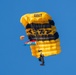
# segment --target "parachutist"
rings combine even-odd
[[[43,62],[39,65],[45,66],[44,65],[44,56],[41,52],[39,59],[39,61]]]
[[[29,45],[31,49],[32,55],[33,56],[34,56],[39,59],[39,61],[42,63],[39,65],[44,66],[45,61],[44,63],[44,57],[46,57],[51,56],[56,54],[56,55],[60,53],[61,51],[60,42],[59,35],[56,28],[55,24],[52,18],[48,13],[44,12],[37,12],[35,13],[29,13],[31,14],[28,13],[22,16],[20,20],[20,21],[24,27],[29,40],[29,41],[24,43],[26,47],[28,45]],[[20,36],[20,40],[24,40],[24,36]]]

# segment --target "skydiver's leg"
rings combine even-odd
[[[40,55],[39,61],[43,62],[39,65],[44,65],[44,55],[42,54],[40,54]]]
[[[42,55],[41,60],[42,63],[39,65],[44,65],[44,57]]]
[[[43,63],[39,65],[44,65],[44,55],[41,53],[39,59],[40,63],[41,62]],[[40,52],[43,50],[38,50],[38,52]]]

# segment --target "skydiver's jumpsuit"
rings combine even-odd
[[[42,63],[42,64],[39,65],[44,65],[44,55],[42,54],[40,54],[39,61],[43,62]]]

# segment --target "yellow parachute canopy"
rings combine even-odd
[[[39,12],[35,13],[32,13],[26,14],[21,17],[20,21],[25,28],[26,33],[30,41],[31,40],[36,40],[36,45],[32,45],[30,46],[32,54],[32,56],[34,56],[38,58],[39,58],[41,53],[45,56],[49,56],[59,54],[61,51],[60,44],[59,35],[56,29],[55,23],[54,22],[51,17],[52,16],[50,16],[45,12]]]

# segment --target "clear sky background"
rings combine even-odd
[[[0,75],[76,75],[76,0],[0,0]],[[24,46],[24,42],[28,40],[28,39],[25,33],[24,27],[21,25],[20,20],[21,16],[27,13],[37,12],[41,12],[39,11],[44,11],[51,15],[56,25],[58,33],[59,31],[61,46],[62,51],[59,55],[48,57],[45,58],[45,66],[40,66],[40,62],[34,57],[32,57],[30,49],[29,45],[28,47]],[[25,37],[24,41],[22,41],[18,38],[22,35],[25,35]]]

